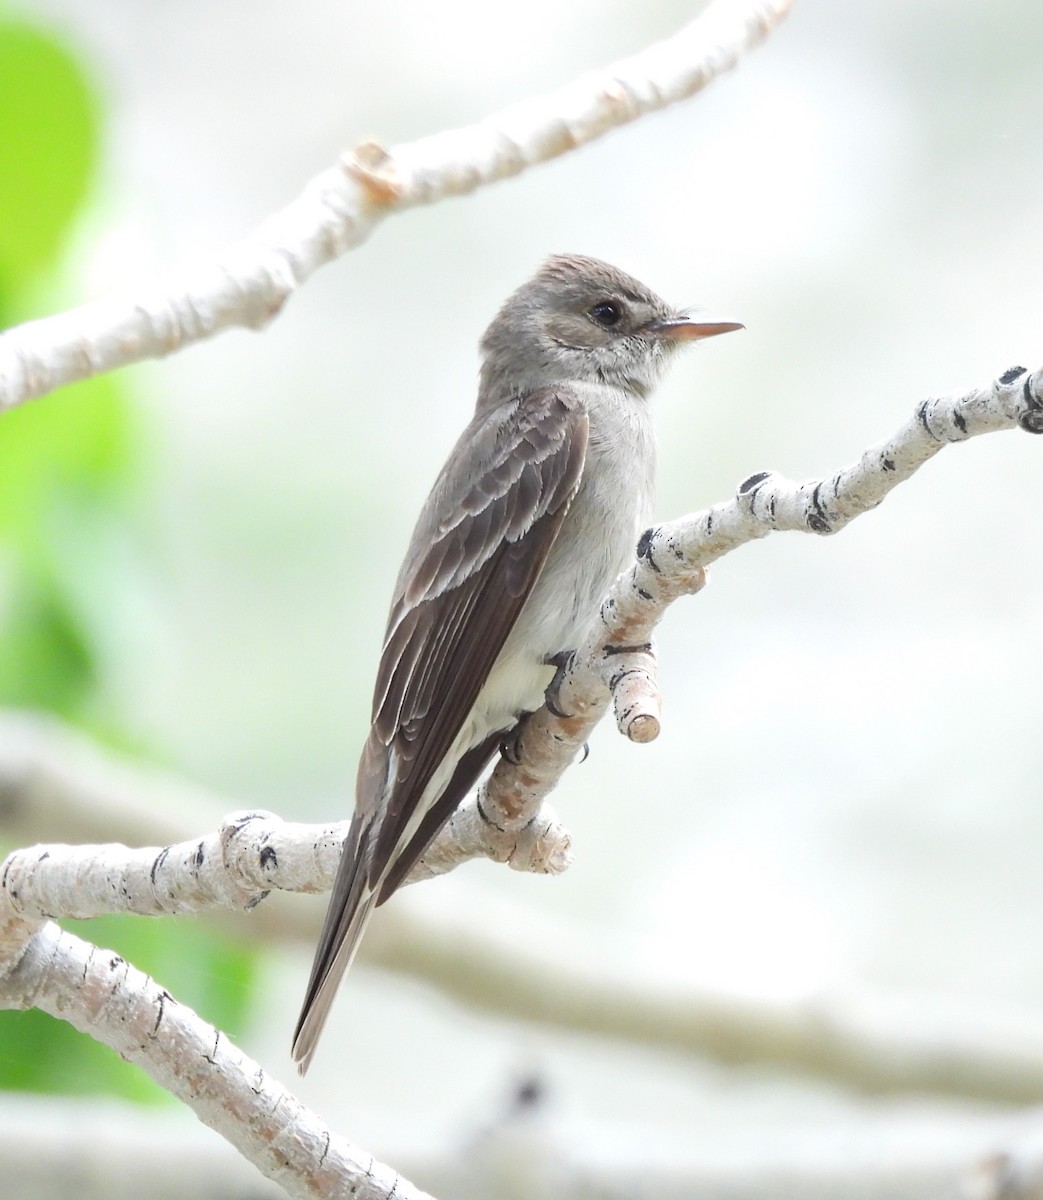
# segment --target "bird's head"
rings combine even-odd
[[[639,281],[601,260],[579,255],[555,255],[545,261],[534,276],[509,296],[481,340],[483,362],[481,396],[497,404],[508,395],[576,381],[607,384],[643,396],[654,386],[673,350],[692,341],[741,328],[737,322],[703,320],[672,308]]]

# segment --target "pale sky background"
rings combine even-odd
[[[830,473],[896,430],[924,396],[987,383],[1013,364],[1042,364],[1043,5],[1034,0],[851,4],[800,0],[767,44],[700,96],[509,183],[388,220],[367,243],[312,279],[266,332],[230,334],[130,373],[148,452],[141,562],[112,602],[111,705],[176,767],[231,799],[301,819],[346,818],[392,580],[423,496],[473,404],[477,339],[501,301],[549,251],[585,251],[618,263],[670,299],[739,317],[748,330],[707,344],[680,361],[657,401],[663,461],[658,516],[666,519],[726,498],[749,473],[771,467],[795,479]],[[947,450],[877,510],[833,539],[775,535],[719,563],[705,592],[670,611],[659,637],[666,726],[653,747],[628,746],[606,725],[554,798],[575,839],[576,865],[555,881],[476,863],[407,897],[480,923],[487,914],[589,946],[640,973],[774,998],[887,988],[1043,1016],[1043,789],[1038,687],[1043,658],[1043,531],[1038,520],[1043,440],[1007,432]],[[256,225],[345,149],[371,135],[389,144],[469,120],[636,50],[685,23],[695,6],[606,0],[365,4],[274,0],[27,0],[19,6],[66,31],[87,56],[110,104],[108,169],[80,249],[86,293],[209,256]],[[650,1139],[781,1113],[799,1092],[805,1117],[839,1121],[847,1111],[830,1090],[514,1027],[459,1012],[443,998],[359,967],[300,1095],[369,1150],[457,1137],[519,1070],[538,1069],[576,1128]],[[288,1045],[311,948],[273,964],[270,996],[250,1050],[288,1079]]]

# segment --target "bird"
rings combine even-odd
[[[742,328],[738,322],[701,320],[669,305],[636,279],[599,259],[577,254],[552,255],[506,300],[482,337],[478,393],[473,417],[458,439],[422,508],[394,589],[373,695],[372,722],[358,765],[354,813],[344,845],[291,1050],[302,1076],[310,1064],[340,982],[352,961],[372,912],[396,890],[525,716],[540,707],[560,665],[590,629],[609,586],[633,559],[640,534],[651,517],[656,466],[656,442],[649,398],[676,349],[690,342]]]

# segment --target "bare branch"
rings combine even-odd
[[[156,1082],[191,1108],[199,1119],[222,1135],[267,1177],[282,1185],[290,1196],[301,1200],[350,1195],[363,1200],[425,1200],[426,1195],[391,1169],[334,1133],[258,1064],[237,1050],[227,1038],[114,952],[99,949],[47,922],[34,934],[14,968],[0,975],[0,1007],[38,1007],[112,1048],[125,1059],[142,1067]]]
[[[636,672],[619,677],[620,649],[639,652],[650,643],[654,629],[673,600],[704,587],[708,565],[747,542],[784,530],[821,534],[835,533],[856,517],[878,506],[892,489],[909,478],[944,446],[986,433],[1020,428],[1033,433],[1043,432],[1043,369],[1032,374],[1017,366],[987,388],[924,401],[895,436],[866,450],[858,462],[824,479],[794,484],[769,471],[752,475],[739,485],[735,498],[645,531],[634,567],[619,578],[601,607],[600,619],[586,644],[576,651],[557,693],[554,712],[545,706],[527,721],[519,738],[520,764],[502,758],[485,785],[478,804],[500,828],[523,828],[575,758],[622,684],[626,682],[624,713],[645,702],[654,714],[658,705],[650,655],[644,655]]]
[[[291,824],[264,810],[231,814],[216,833],[162,847],[129,848],[121,844],[36,846],[10,853],[0,869],[0,920],[11,923],[6,935],[0,922],[0,972],[3,968],[4,940],[13,945],[41,920],[56,917],[83,919],[116,912],[153,916],[182,915],[219,908],[243,911],[253,908],[274,889],[302,893],[325,892],[331,888],[349,822],[319,826]],[[569,836],[547,810],[522,831],[504,831],[493,828],[471,807],[453,819],[406,882],[429,878],[479,855],[513,863],[517,869],[556,874],[568,866]]]
[[[595,631],[571,658],[553,700],[527,720],[509,756],[502,757],[478,799],[460,809],[415,877],[427,877],[476,856],[488,856],[527,870],[558,871],[568,864],[568,837],[548,812],[522,841],[517,835],[535,822],[543,800],[575,757],[614,696],[618,728],[636,741],[649,741],[659,729],[651,634],[672,601],[705,586],[707,565],[739,546],[776,530],[832,533],[869,510],[947,444],[989,432],[1020,427],[1032,432],[1043,431],[1043,373],[1014,367],[990,387],[920,403],[914,415],[892,438],[866,451],[857,463],[827,478],[794,485],[767,471],[745,479],[734,499],[646,531],[634,566],[619,579],[602,605]],[[181,912],[216,903],[247,908],[272,887],[301,891],[325,889],[332,875],[344,829],[338,824],[298,834],[269,813],[247,813],[230,816],[218,834],[179,845],[128,852],[124,847],[85,847],[72,852],[92,858],[80,862],[80,879],[118,872],[129,912]],[[30,852],[20,852],[7,861],[7,883],[16,878],[25,912],[95,915],[95,903],[112,904],[110,888],[94,900],[80,888],[77,900],[46,891],[60,886],[57,862],[41,869],[40,900],[29,903]],[[44,761],[33,745],[41,730],[30,725],[24,738],[0,756],[0,778],[26,772],[35,785],[42,776],[44,795],[69,786],[68,769]],[[77,786],[98,792],[88,770]]]
[[[766,37],[787,12],[791,0],[715,0],[694,20],[672,37],[598,72],[588,73],[564,88],[499,111],[476,124],[385,149],[369,141],[311,180],[298,198],[213,263],[197,265],[161,285],[93,301],[65,313],[24,324],[0,336],[0,411],[68,383],[148,358],[161,357],[231,327],[263,328],[313,272],[365,240],[383,217],[400,210],[469,192],[569,152],[646,114],[692,96],[739,61],[743,54]]]
[[[466,928],[404,898],[367,935],[364,956],[370,964],[419,977],[468,1005],[524,1019],[708,1056],[726,1062],[758,1063],[803,1071],[864,1090],[942,1092],[1009,1102],[1032,1100],[1043,1093],[1043,1033],[1034,1017],[995,1019],[988,1010],[964,1007],[950,1012],[939,998],[828,994],[791,1002],[770,1002],[678,986],[656,985],[603,955],[562,954],[560,931],[518,938],[511,920]],[[330,888],[348,823],[323,827],[291,825],[262,812],[230,817],[219,834],[163,849],[129,850],[122,847],[46,847],[11,854],[0,878],[0,1007],[11,1005],[2,983],[5,966],[12,969],[49,912],[84,917],[120,910],[148,914],[200,911],[218,902],[250,908],[271,888],[312,891]],[[452,834],[444,845],[434,847],[434,870],[450,861],[458,841]]]

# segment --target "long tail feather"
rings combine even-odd
[[[362,843],[364,838],[360,820],[356,815],[345,845],[313,964],[312,970],[294,1037],[292,1055],[302,1076],[308,1069],[340,982],[353,961],[366,926],[376,903],[375,891],[368,883]]]

